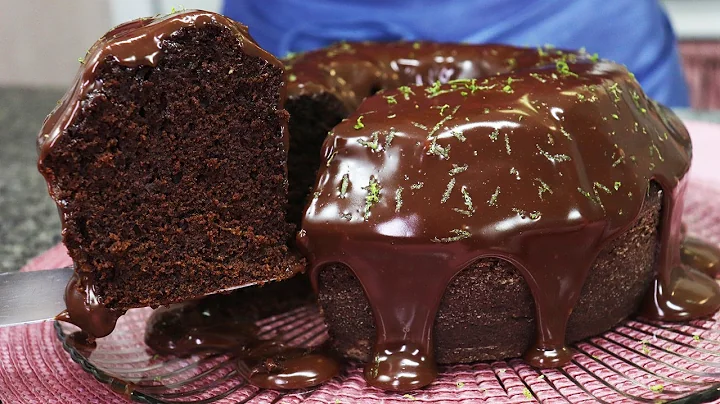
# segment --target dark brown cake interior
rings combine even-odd
[[[329,131],[348,115],[348,112],[338,99],[327,93],[321,93],[290,98],[286,104],[286,108],[290,114],[290,146],[288,158],[288,178],[289,182],[287,216],[288,221],[299,226],[307,199],[315,182],[316,174],[322,158],[319,151]]]
[[[492,259],[482,259],[471,265],[456,276],[446,290],[435,320],[434,333],[435,356],[439,363],[461,363],[482,360],[494,360],[521,356],[532,343],[535,335],[535,305],[529,287],[518,271],[507,261]],[[569,343],[598,334],[610,328],[636,311],[655,274],[656,255],[658,250],[659,221],[662,195],[656,185],[652,184],[639,218],[630,229],[612,242],[600,253],[582,289],[580,298],[569,320],[566,337]],[[320,272],[319,302],[326,319],[334,348],[345,356],[365,361],[369,359],[376,336],[373,314],[360,283],[350,269],[341,265],[331,265]]]
[[[63,238],[79,272],[91,278],[109,309],[164,304],[240,284],[290,276],[300,261],[288,254],[287,243],[295,227],[285,222],[286,189],[286,152],[281,128],[288,112],[277,108],[283,73],[280,68],[243,52],[232,33],[218,24],[199,28],[183,28],[162,42],[163,54],[156,67],[128,68],[109,57],[95,74],[103,88],[89,94],[75,123],[53,146],[53,150],[43,162],[44,172],[54,185],[51,191],[65,206]]]

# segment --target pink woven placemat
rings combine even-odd
[[[4,403],[125,403],[129,401],[97,381],[71,360],[58,341],[51,322],[21,326],[0,328],[0,400]],[[720,169],[720,159],[716,156],[720,149],[720,125],[697,122],[686,122],[694,142],[694,160],[685,211],[685,216],[689,232],[720,245],[720,179],[717,174]],[[63,245],[57,245],[29,262],[22,270],[29,271],[66,266],[72,264]],[[352,396],[361,390],[358,384],[358,390],[343,395],[346,400],[357,401],[362,397]],[[520,397],[511,402],[533,401]],[[447,398],[457,394],[449,390]],[[454,402],[462,401],[462,397],[457,396]],[[366,396],[362,402],[370,402]]]

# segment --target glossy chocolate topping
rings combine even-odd
[[[433,84],[437,81],[446,82],[451,79],[478,78],[513,71],[519,66],[533,64],[539,60],[535,52],[530,53],[518,48],[501,45],[448,44],[429,42],[404,42],[382,43],[364,42],[360,43],[339,43],[320,50],[290,56],[286,59],[287,93],[289,98],[314,95],[325,92],[331,93],[345,105],[348,112],[354,111],[366,97],[382,89],[391,89],[407,85]],[[552,49],[539,49],[539,53],[548,54]]]
[[[685,237],[681,246],[680,254],[682,262],[686,265],[703,272],[710,277],[715,278],[720,274],[720,248],[714,245],[712,245],[694,237]]]
[[[108,309],[102,304],[100,299],[97,295],[94,286],[84,277],[75,273],[68,282],[65,293],[65,302],[67,309],[56,316],[56,320],[64,321],[72,323],[79,327],[92,338],[99,338],[109,335],[115,327],[117,319],[125,313],[125,310]]]
[[[255,325],[255,321],[272,314],[278,314],[290,308],[294,308],[310,302],[310,287],[299,277],[287,281],[235,291],[226,295],[214,295],[199,300],[191,301],[156,310],[148,320],[145,337],[146,344],[155,352],[179,356],[186,356],[199,351],[230,352],[239,368],[240,373],[246,375],[251,383],[261,388],[278,389],[295,389],[311,387],[323,383],[339,373],[339,362],[324,353],[321,348],[307,349],[288,346],[280,342],[270,339]]]
[[[369,384],[389,390],[408,390],[426,385],[434,379],[433,321],[445,288],[454,276],[479,258],[494,257],[510,261],[526,279],[535,300],[537,327],[536,341],[524,356],[535,367],[557,367],[569,362],[571,354],[565,343],[566,323],[597,254],[637,219],[651,180],[665,190],[657,280],[642,312],[649,317],[672,320],[708,315],[720,308],[720,287],[708,276],[680,265],[680,217],[691,153],[690,138],[674,113],[646,98],[636,79],[621,66],[586,55],[498,46],[446,46],[443,58],[426,60],[435,52],[420,53],[425,44],[403,45],[406,58],[391,46],[343,44],[336,55],[312,56],[321,68],[313,70],[299,59],[291,72],[301,84],[289,88],[290,96],[309,91],[331,91],[352,108],[366,94],[390,84],[439,82],[429,85],[408,85],[367,98],[352,116],[336,127],[325,142],[314,197],[307,208],[297,242],[311,263],[311,277],[316,284],[319,271],[330,263],[346,264],[360,280],[374,313],[377,332],[374,358],[364,369]]]
[[[74,84],[45,121],[37,140],[39,156],[38,169],[45,177],[50,195],[55,199],[63,224],[66,218],[65,202],[56,198],[55,183],[52,173],[43,166],[44,161],[51,151],[54,143],[67,132],[72,130],[84,102],[95,97],[103,95],[103,81],[96,73],[103,64],[113,62],[125,67],[157,66],[163,55],[163,50],[176,32],[182,29],[201,28],[207,25],[217,25],[231,31],[238,41],[238,46],[248,55],[262,59],[281,69],[282,63],[258,46],[250,36],[247,27],[218,14],[204,11],[193,10],[176,13],[161,17],[135,20],[121,25],[110,31],[92,46],[83,60]],[[95,294],[90,269],[82,267],[83,263],[75,262],[80,281],[76,277],[68,286],[66,297],[68,309],[57,318],[76,324],[94,337],[101,337],[110,333],[118,316],[123,313],[105,309],[102,303],[102,296]],[[283,122],[284,139],[286,150],[288,146],[287,122]],[[278,110],[282,110],[285,96],[281,93],[278,102]]]

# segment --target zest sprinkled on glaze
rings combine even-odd
[[[582,59],[587,61],[588,55],[549,50],[539,57],[536,52],[530,53],[522,48],[499,45],[446,44],[417,41],[418,47],[408,42],[380,43],[364,42],[360,43],[340,43],[325,49],[294,55],[286,60],[286,72],[294,78],[287,85],[288,98],[295,98],[327,92],[337,97],[345,106],[348,113],[355,110],[363,99],[381,89],[398,88],[398,92],[383,94],[383,101],[389,105],[394,105],[418,96],[437,97],[451,90],[450,88],[440,88],[441,83],[447,83],[455,86],[463,97],[491,90],[510,92],[515,90],[518,76],[506,76],[501,80],[489,84],[478,78],[515,71],[519,66],[527,66],[542,63],[557,77],[556,62],[572,63]],[[435,107],[442,117],[452,110],[439,102]],[[424,88],[411,87],[412,84],[427,84]],[[535,77],[547,77],[533,73]]]
[[[720,308],[720,289],[710,277],[680,265],[680,218],[691,147],[688,133],[671,111],[645,98],[638,83],[623,67],[609,62],[594,63],[583,55],[505,47],[475,47],[474,63],[462,64],[467,47],[452,47],[453,61],[464,67],[443,78],[446,83],[384,91],[363,101],[355,113],[333,130],[334,135],[326,140],[321,154],[334,157],[330,165],[321,164],[313,199],[306,210],[297,243],[311,262],[311,277],[317,290],[318,272],[328,264],[343,263],[359,278],[374,314],[377,333],[373,359],[366,365],[365,376],[371,385],[401,392],[431,383],[437,373],[433,356],[433,322],[444,290],[454,276],[475,261],[490,256],[511,262],[526,279],[535,300],[537,327],[535,343],[524,356],[535,367],[558,367],[570,361],[571,353],[565,343],[566,324],[598,252],[636,221],[651,180],[664,189],[663,218],[657,280],[642,312],[648,317],[675,321],[709,314]],[[354,66],[332,59],[321,64],[335,69],[334,77],[356,79],[336,85],[322,82],[351,108],[358,104],[367,91],[414,77],[423,83],[434,82],[439,64],[399,58],[397,50],[364,44],[354,47]],[[360,183],[375,181],[383,187],[366,216],[367,192],[360,187],[349,189],[342,199],[337,197],[337,185],[346,173]],[[393,125],[395,131],[392,146],[376,154],[359,142]],[[322,72],[294,70],[304,82],[320,82]],[[393,59],[387,75],[374,68],[391,55]],[[488,204],[473,204],[469,195],[488,195]],[[358,54],[375,52],[379,57],[358,58]],[[353,127],[358,116],[364,116],[362,128]],[[341,219],[337,212],[351,213],[352,219]],[[503,60],[515,59],[513,72]],[[459,167],[468,167],[460,173],[447,176]],[[396,61],[405,59],[407,66],[401,68]]]

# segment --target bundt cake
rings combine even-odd
[[[372,385],[396,391],[420,387],[435,379],[435,361],[446,363],[496,359],[522,355],[536,367],[557,367],[570,360],[566,343],[605,331],[637,310],[646,296],[645,315],[670,320],[710,314],[720,306],[720,290],[711,277],[679,266],[680,214],[691,152],[689,135],[672,112],[646,98],[635,78],[621,66],[586,54],[495,46],[434,46],[426,53],[427,44],[343,44],[320,55],[305,56],[313,63],[295,62],[293,71],[299,82],[310,81],[299,91],[333,99],[350,110],[365,96],[390,84],[399,88],[380,92],[364,100],[324,141],[316,183],[296,240],[310,263],[310,272],[335,346],[346,356],[367,361],[365,377]]]
[[[116,319],[126,308],[164,305],[243,284],[286,278],[303,269],[303,260],[287,248],[294,234],[294,226],[286,222],[287,184],[288,113],[284,110],[283,64],[255,44],[244,26],[217,14],[201,11],[186,11],[162,17],[137,20],[116,27],[93,45],[84,59],[75,83],[45,122],[39,136],[39,168],[61,213],[63,239],[77,271],[67,290],[68,311],[59,317],[74,323],[97,338],[109,334]]]

